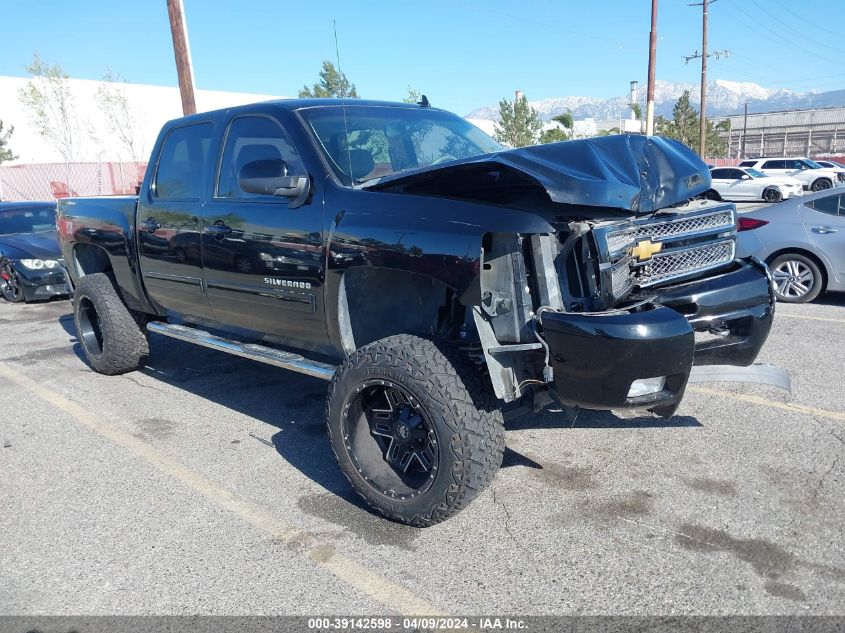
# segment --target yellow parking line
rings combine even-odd
[[[820,317],[805,315],[790,314],[780,311],[776,313],[777,317],[782,317],[795,318],[828,322],[845,323],[845,319],[841,319],[824,317]]]
[[[386,578],[339,552],[331,545],[319,542],[315,536],[273,516],[255,504],[239,498],[217,483],[190,469],[133,435],[116,427],[52,390],[0,363],[0,375],[33,394],[70,416],[84,427],[114,442],[258,529],[293,546],[315,564],[355,589],[402,615],[441,615],[442,611],[426,600],[413,594],[410,590]]]
[[[720,390],[696,386],[688,386],[686,391],[707,395],[725,397],[735,400],[748,403],[787,411],[795,413],[799,413],[822,417],[839,421],[845,421],[845,413],[812,407],[799,404],[774,401],[756,395],[732,393]]]

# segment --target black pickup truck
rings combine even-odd
[[[771,278],[761,261],[735,259],[735,208],[731,205],[693,200],[711,187],[707,166],[683,145],[663,138],[623,135],[515,149],[504,148],[460,117],[428,106],[354,100],[283,100],[200,114],[168,122],[159,135],[138,197],[80,198],[59,201],[57,225],[72,284],[77,335],[91,367],[106,375],[132,371],[145,364],[150,331],[328,380],[327,422],[330,441],[344,474],[370,505],[394,520],[422,527],[446,519],[465,507],[493,478],[504,455],[504,413],[555,404],[571,417],[580,409],[635,409],[673,416],[696,366],[751,366],[769,332],[775,307]]]

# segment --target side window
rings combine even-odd
[[[241,189],[238,182],[238,175],[242,167],[250,162],[261,160],[282,160],[286,163],[288,175],[305,175],[305,170],[299,156],[288,136],[279,123],[272,119],[264,116],[249,115],[236,118],[229,125],[221,159],[216,192],[217,198],[271,200],[277,202],[285,202],[284,198],[246,192]]]
[[[765,162],[762,167],[764,169],[786,169],[785,165],[785,161],[781,160],[771,160]]]
[[[831,215],[839,215],[840,198],[844,197],[841,195],[830,195],[815,200],[808,203],[808,206],[810,206],[816,210]]]
[[[156,173],[154,187],[154,196],[161,200],[195,200],[202,197],[203,176],[207,173],[209,148],[213,127],[212,123],[202,123],[175,128],[170,131],[163,144]]]
[[[728,178],[732,180],[737,180],[741,179],[745,176],[744,172],[738,169],[729,169],[728,172]]]
[[[797,160],[786,160],[785,163],[787,169],[794,170],[808,169],[809,167],[803,161]]]
[[[744,161],[739,164],[740,167],[754,167],[757,161],[753,160],[747,160],[749,161]]]
[[[729,179],[728,171],[730,170],[724,169],[715,169],[711,171],[711,179]]]

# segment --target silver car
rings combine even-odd
[[[737,257],[757,256],[768,264],[773,274],[777,299],[786,302],[801,303],[813,300],[825,291],[845,291],[845,193],[840,188],[811,194],[740,215],[738,221]]]

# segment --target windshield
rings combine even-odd
[[[823,166],[810,159],[805,159],[800,162],[802,162],[809,167],[813,169],[821,169],[824,167]]]
[[[408,108],[385,106],[363,106],[347,104],[345,109],[341,106],[324,106],[304,109],[300,111],[320,143],[320,148],[343,184],[354,185],[397,173],[506,149],[463,118],[447,112],[425,108]]]
[[[0,210],[0,235],[34,233],[52,231],[56,230],[55,208],[51,207],[33,207],[24,208]]]
[[[746,167],[745,172],[754,178],[765,178],[766,176],[765,174],[753,168],[747,168]]]

